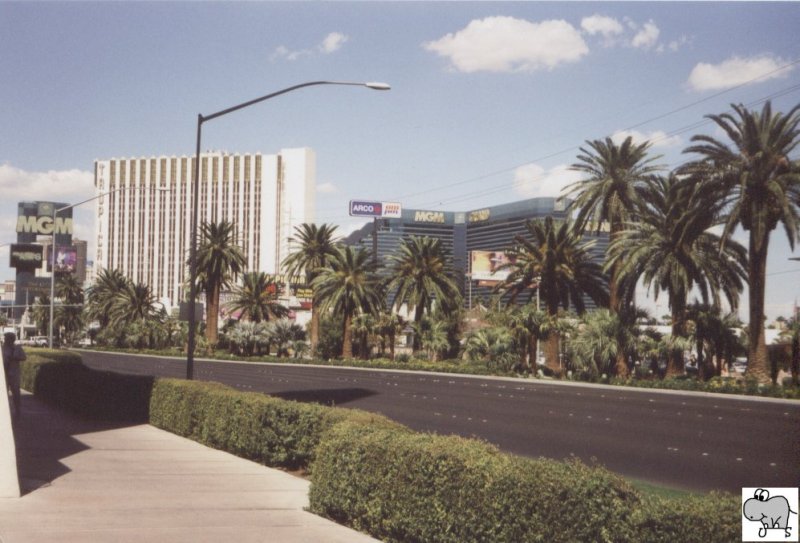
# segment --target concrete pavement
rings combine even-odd
[[[23,398],[23,417],[15,430],[22,498],[0,498],[0,543],[90,542],[215,542],[219,541],[296,543],[301,542],[364,543],[376,540],[307,512],[309,483],[302,479],[201,445],[148,425],[131,425],[86,421],[53,409],[26,394]]]

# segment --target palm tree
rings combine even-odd
[[[641,200],[639,191],[649,176],[662,168],[652,163],[660,157],[649,157],[648,153],[651,143],[634,144],[630,136],[619,146],[610,139],[587,141],[588,148],[581,147],[578,162],[572,165],[570,169],[585,174],[585,178],[566,187],[567,195],[575,195],[569,210],[577,210],[575,226],[580,232],[589,227],[599,232],[603,222],[608,222],[610,229],[610,239],[612,243],[624,228],[625,223],[632,220]],[[612,312],[619,313],[625,302],[624,297],[618,290],[619,272],[618,265],[611,268],[609,284],[609,305]]]
[[[68,343],[72,343],[76,335],[80,332],[83,325],[83,312],[84,292],[82,286],[78,281],[74,274],[69,273],[59,276],[56,285],[56,294],[62,300],[62,304],[57,306],[54,318],[54,323],[59,330],[63,330],[66,339]]]
[[[280,285],[275,281],[274,277],[262,272],[248,272],[243,275],[241,285],[234,288],[233,293],[233,298],[226,306],[231,311],[241,311],[241,318],[250,320],[257,323],[275,318],[283,318],[289,315],[289,309],[277,302]]]
[[[225,220],[217,223],[203,221],[198,236],[196,258],[198,288],[205,292],[206,304],[206,335],[209,349],[213,350],[217,344],[218,328],[219,300],[221,290],[230,286],[231,282],[237,274],[242,272],[246,264],[246,258],[242,250],[238,245],[236,230],[234,224]]]
[[[514,305],[509,316],[509,329],[516,339],[519,347],[521,365],[526,366],[535,372],[536,368],[538,350],[540,341],[546,340],[553,326],[552,319],[534,304],[530,303],[520,307]]]
[[[527,221],[529,238],[519,235],[515,237],[516,246],[508,252],[511,261],[500,268],[510,270],[508,277],[496,286],[496,290],[511,295],[512,303],[520,293],[528,292],[530,297],[538,286],[540,299],[548,316],[553,320],[558,317],[559,307],[569,308],[570,302],[580,314],[586,309],[583,299],[584,293],[601,305],[608,303],[608,294],[605,287],[605,278],[599,265],[593,262],[590,252],[593,242],[583,242],[570,223],[566,221],[557,226],[552,217],[547,217],[543,220]],[[559,332],[554,329],[548,336],[545,348],[545,364],[554,373],[559,373]]]
[[[337,227],[333,225],[323,224],[319,226],[312,224],[304,223],[294,229],[296,233],[291,240],[299,245],[298,250],[289,255],[282,264],[288,275],[297,279],[303,273],[306,284],[311,285],[318,269],[325,268],[328,261],[335,256],[334,233]],[[311,309],[310,340],[312,353],[316,352],[319,341],[320,317],[317,308],[316,297],[312,292]]]
[[[427,316],[418,323],[414,323],[415,336],[420,338],[420,345],[427,352],[428,358],[431,362],[436,362],[440,353],[444,352],[449,348],[450,344],[448,338],[447,323],[446,321]]]
[[[387,287],[388,292],[395,290],[394,308],[398,308],[405,304],[409,309],[414,311],[414,323],[419,325],[425,312],[430,314],[435,300],[444,312],[448,312],[461,306],[461,294],[458,287],[452,278],[452,271],[447,262],[447,255],[439,239],[424,237],[411,236],[402,240],[399,249],[399,254],[390,256],[391,274]],[[413,349],[418,350],[420,346],[419,338],[415,335]]]
[[[634,326],[630,326],[624,319],[606,309],[599,309],[594,311],[587,312],[581,320],[574,338],[571,339],[569,346],[572,355],[571,359],[575,369],[586,371],[595,377],[601,374],[609,374],[615,371],[618,358],[627,359],[635,354],[638,333],[638,329]]]
[[[356,315],[365,313],[374,314],[380,310],[382,303],[382,291],[377,277],[374,272],[374,267],[370,251],[344,246],[337,247],[333,256],[328,262],[327,267],[317,269],[312,284],[319,302],[321,311],[332,311],[341,318],[343,335],[342,357],[352,359],[352,320]]]
[[[368,360],[371,349],[370,338],[374,332],[375,326],[375,318],[370,314],[357,315],[353,320],[353,324],[352,331],[358,347],[358,352],[361,359]]]
[[[743,288],[745,251],[742,246],[734,242],[729,243],[720,251],[720,237],[709,230],[718,223],[719,209],[705,199],[701,190],[690,181],[669,177],[652,177],[643,192],[647,204],[640,207],[639,222],[629,224],[609,246],[606,267],[617,269],[621,289],[631,293],[640,278],[647,288],[654,287],[656,300],[662,290],[667,293],[672,319],[672,336],[687,338],[687,298],[694,289],[698,289],[704,303],[712,303],[719,308],[722,293],[732,308],[737,308],[739,294]],[[675,351],[668,361],[667,377],[683,373],[683,354]]]
[[[99,273],[94,283],[87,291],[87,315],[89,319],[100,321],[101,328],[105,327],[109,324],[111,307],[116,296],[131,283],[130,279],[123,275],[122,271],[115,269],[102,269]]]
[[[159,308],[155,297],[147,284],[141,283],[129,283],[115,298],[110,308],[110,317],[109,326],[114,329],[126,331],[130,335],[135,335],[137,339],[133,341],[135,347],[141,348],[152,344],[152,335],[151,331],[152,325],[161,325],[161,318],[165,317],[163,306]]]
[[[710,197],[723,204],[726,210],[726,220],[723,238],[727,243],[736,227],[740,226],[749,233],[747,272],[749,287],[749,359],[746,373],[765,383],[770,381],[770,369],[765,338],[764,321],[766,266],[770,234],[781,224],[793,249],[800,230],[800,167],[789,157],[800,142],[800,103],[785,114],[772,112],[771,105],[768,100],[760,112],[747,110],[743,105],[732,105],[734,112],[706,116],[724,131],[732,146],[711,136],[697,135],[691,139],[696,144],[686,148],[685,153],[698,153],[702,158],[687,165],[686,171],[703,184]]]
[[[380,339],[380,353],[382,357],[385,353],[385,349],[387,342],[389,346],[391,360],[395,360],[395,346],[397,335],[401,333],[405,326],[405,322],[403,318],[396,314],[390,311],[382,311],[379,315],[376,327],[376,332]]]

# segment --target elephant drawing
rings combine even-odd
[[[752,521],[761,522],[762,526],[759,530],[759,537],[765,537],[768,529],[780,529],[784,530],[786,537],[790,537],[789,516],[792,513],[797,514],[797,512],[791,510],[788,500],[783,496],[777,496],[770,498],[767,490],[758,488],[754,494],[754,497],[746,500],[743,506],[743,512],[745,517]]]

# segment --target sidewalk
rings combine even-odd
[[[55,542],[215,542],[222,541],[295,543],[299,542],[364,543],[376,540],[307,512],[309,483],[304,480],[204,446],[148,425],[128,425],[81,420],[53,409],[26,394],[23,398],[23,418],[16,429],[17,455],[23,496],[18,499],[0,499],[0,543]]]

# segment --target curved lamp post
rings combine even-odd
[[[193,379],[194,352],[196,344],[196,315],[197,277],[198,273],[196,256],[197,250],[197,233],[199,206],[198,198],[199,192],[200,155],[202,127],[203,123],[295,90],[310,86],[325,85],[337,85],[366,87],[375,90],[390,90],[391,86],[385,83],[371,82],[319,81],[315,81],[295,85],[208,115],[198,114],[196,141],[196,150],[192,191],[192,208],[190,252],[190,291],[188,309],[188,320],[189,324],[188,337],[186,379]]]
[[[99,194],[93,197],[77,203],[53,209],[53,232],[51,246],[51,259],[50,257],[51,271],[50,300],[50,310],[48,344],[49,348],[53,349],[54,300],[55,281],[56,269],[55,263],[56,257],[56,247],[55,238],[56,232],[55,227],[57,214],[62,211],[76,207],[114,193],[129,190],[139,190],[151,187],[141,186],[123,187]],[[169,193],[170,189],[156,188],[152,190]]]

